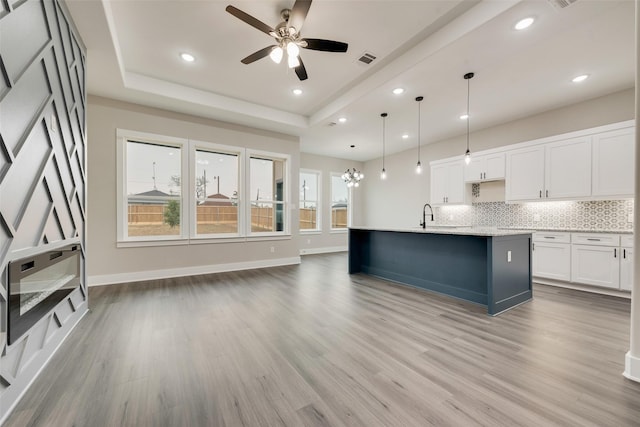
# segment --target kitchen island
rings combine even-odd
[[[526,230],[515,230],[463,227],[459,228],[435,227],[405,229],[350,227],[349,232],[349,273],[365,273],[400,283],[433,291],[486,306],[489,315],[496,315],[532,298],[531,261],[531,232]]]

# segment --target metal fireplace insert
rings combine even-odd
[[[32,256],[11,261],[8,266],[9,300],[8,332],[7,336],[9,345],[13,343],[75,289],[80,285],[80,264],[81,252],[79,242]]]

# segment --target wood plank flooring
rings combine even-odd
[[[539,285],[534,287],[534,300],[492,319],[483,307],[362,275],[348,275],[346,253],[305,256],[302,265],[90,288],[90,312],[73,332],[19,404],[6,425],[11,426],[535,426],[640,426],[640,385],[622,377],[624,355],[628,348],[630,304],[628,300]]]

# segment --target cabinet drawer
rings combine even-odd
[[[633,235],[622,235],[621,237],[620,235],[621,241],[621,246],[626,247],[632,247],[634,246]]]
[[[565,232],[535,232],[533,236],[533,241],[539,242],[556,243],[571,243],[571,233]]]
[[[607,234],[587,233],[571,233],[571,239],[572,243],[577,244],[589,245],[598,246],[620,246],[620,236],[618,235]]]

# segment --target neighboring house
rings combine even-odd
[[[175,195],[171,195],[161,191],[156,189],[144,192],[135,194],[128,197],[129,205],[140,204],[155,204],[153,205],[162,204],[166,204],[168,200],[153,199],[149,199],[152,197],[167,198],[176,197]]]
[[[206,200],[198,205],[202,206],[234,206],[234,204],[229,197],[224,195],[220,193],[218,193],[211,195],[207,196]]]

